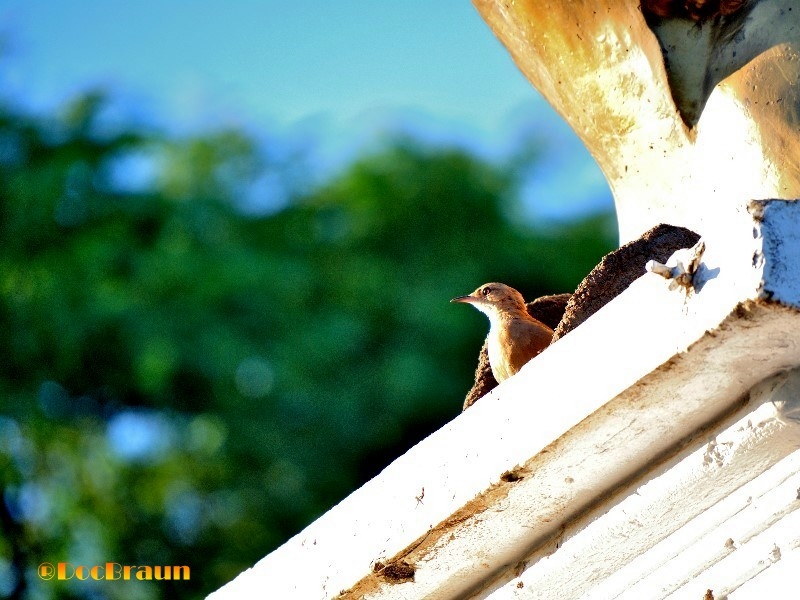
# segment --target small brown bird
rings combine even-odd
[[[528,314],[524,298],[516,289],[501,283],[492,283],[483,284],[471,294],[454,298],[451,302],[469,303],[489,317],[490,327],[488,338],[489,362],[494,376],[499,384],[519,371],[521,367],[548,346],[552,340],[553,330]]]

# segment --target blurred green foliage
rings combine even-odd
[[[478,313],[449,305],[448,300],[492,279],[516,285],[528,297],[571,290],[614,244],[610,215],[540,228],[514,222],[516,183],[512,165],[491,165],[459,149],[427,148],[403,138],[358,159],[324,185],[268,203],[270,194],[281,195],[281,169],[253,139],[238,131],[223,131],[185,140],[107,124],[102,97],[88,94],[52,118],[32,117],[7,106],[0,110],[0,478],[0,598],[192,598],[215,590],[291,536],[413,444],[458,414],[488,325]],[[78,564],[191,565],[189,582],[44,582],[35,569],[43,561]]]

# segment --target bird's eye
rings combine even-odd
[[[488,296],[491,292],[491,287],[487,286],[483,288],[482,288],[481,292],[484,297]]]

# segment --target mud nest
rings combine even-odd
[[[732,16],[738,12],[745,6],[747,0],[642,0],[642,10],[647,17],[672,18],[689,18],[697,22],[722,17]]]

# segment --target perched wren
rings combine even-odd
[[[492,373],[499,384],[519,371],[521,367],[550,344],[553,336],[553,330],[528,314],[524,298],[516,289],[501,283],[488,283],[481,286],[471,294],[454,298],[451,302],[469,303],[489,317],[490,327],[488,338],[488,354]]]

